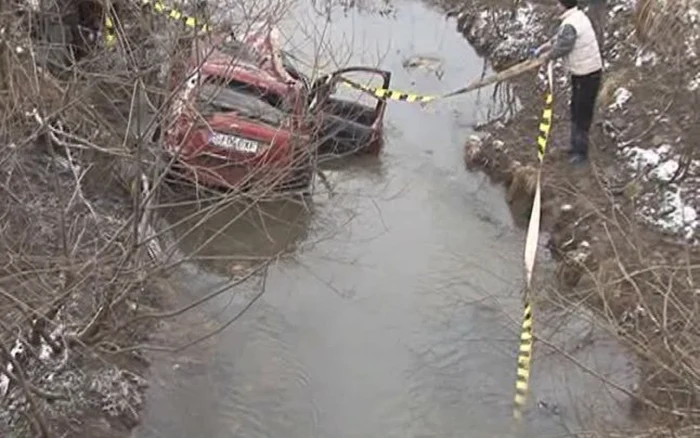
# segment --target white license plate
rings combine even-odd
[[[260,145],[258,142],[235,136],[218,133],[213,133],[210,137],[210,142],[217,146],[224,148],[247,153],[256,153],[258,150]]]

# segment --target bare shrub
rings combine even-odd
[[[698,47],[698,28],[700,16],[699,3],[695,0],[641,0],[636,3],[634,15],[634,25],[637,35],[642,42],[652,47],[657,51],[678,56],[684,56],[688,50],[696,51]]]
[[[118,430],[126,431],[138,421],[145,381],[140,375],[146,363],[142,354],[144,334],[154,322],[186,311],[225,291],[214,291],[209,296],[173,312],[158,312],[160,280],[175,265],[198,254],[173,257],[178,242],[169,240],[170,228],[156,226],[155,214],[174,189],[171,185],[173,159],[163,152],[163,138],[158,128],[167,129],[167,112],[173,98],[173,72],[185,64],[194,38],[192,31],[160,17],[151,16],[127,1],[113,4],[118,44],[112,51],[103,48],[102,4],[68,0],[61,2],[0,2],[0,217],[0,367],[0,436],[58,436],[62,434],[96,436],[103,416]],[[286,170],[278,173],[252,168],[247,178],[255,182],[248,191],[233,190],[222,193],[194,183],[188,193],[215,200],[219,206],[238,202],[245,205],[243,212],[257,209],[257,203],[272,196],[288,172],[300,167],[313,177],[316,156],[310,153],[297,155]],[[283,13],[284,3],[238,3],[226,6],[233,15],[224,23],[215,23],[240,33],[251,22]],[[278,252],[254,261],[232,276],[237,282],[264,275],[264,268],[279,256]],[[185,7],[193,14],[204,12]],[[236,222],[244,212],[229,221]]]

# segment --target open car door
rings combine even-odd
[[[318,137],[320,141],[318,146],[320,154],[344,155],[348,154],[365,153],[377,154],[381,149],[383,142],[383,125],[387,101],[365,90],[369,88],[379,88],[388,89],[390,85],[391,73],[380,69],[367,67],[347,67],[316,80],[312,86],[310,108],[317,120]]]

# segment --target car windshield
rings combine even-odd
[[[208,108],[209,112],[213,111],[218,112],[226,112],[233,111],[248,119],[261,121],[273,126],[277,127],[281,126],[286,116],[284,112],[274,107],[259,97],[244,91],[240,91],[216,84],[206,83],[201,86],[197,99],[200,109]]]

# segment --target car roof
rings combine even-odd
[[[245,118],[253,120],[257,120],[276,127],[280,127],[288,116],[285,112],[275,107],[266,101],[260,96],[254,94],[246,90],[234,89],[225,85],[210,83],[204,83],[199,89],[197,95],[197,100],[200,105],[204,105],[210,108],[216,112],[226,113],[227,112],[234,112]]]

